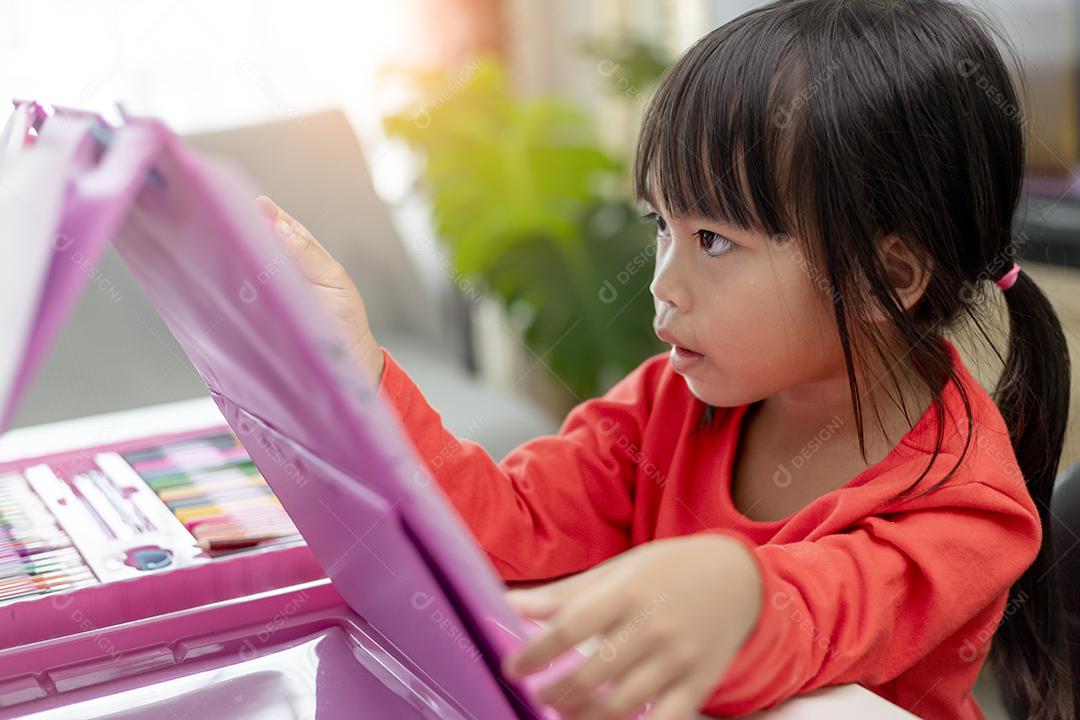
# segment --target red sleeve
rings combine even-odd
[[[756,625],[703,708],[710,715],[725,716],[765,709],[783,700],[820,687],[853,682],[873,686],[890,681],[959,630],[1004,593],[1033,561],[1041,543],[1040,522],[1033,508],[988,485],[975,481],[953,486],[947,485],[915,502],[924,504],[895,514],[871,516],[848,533],[826,536],[817,540],[754,547],[747,539],[737,536],[754,554],[763,583],[762,607]]]
[[[646,362],[601,398],[586,401],[570,412],[557,435],[537,438],[515,449],[500,462],[495,462],[479,444],[452,436],[407,374],[384,348],[385,368],[378,390],[396,409],[406,432],[435,479],[466,522],[505,580],[546,580],[581,571],[629,549],[633,502],[632,489],[635,466],[625,447],[639,447],[650,404],[650,378],[655,377],[656,362]]]

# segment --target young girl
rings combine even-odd
[[[1067,420],[1069,362],[1061,327],[1043,292],[1013,263],[1013,220],[1021,188],[1024,150],[1014,87],[989,31],[970,11],[942,0],[783,0],[748,13],[701,38],[665,75],[643,121],[636,167],[636,189],[656,224],[655,331],[672,352],[648,360],[604,396],[573,409],[557,435],[529,441],[497,464],[478,445],[452,437],[409,377],[371,334],[359,294],[343,272],[302,226],[264,197],[260,204],[346,331],[357,360],[376,381],[431,471],[507,581],[561,580],[509,594],[519,610],[550,625],[506,664],[508,676],[529,674],[587,638],[600,640],[583,666],[544,687],[541,697],[573,718],[624,718],[651,702],[653,719],[746,713],[826,685],[857,683],[924,718],[982,718],[970,691],[991,647],[1006,701],[1019,718],[1073,718],[1070,673],[1046,516]],[[1007,359],[993,400],[971,376],[945,335],[966,320],[978,329],[986,289],[1004,292],[1010,323]]]

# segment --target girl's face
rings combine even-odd
[[[769,236],[704,218],[667,216],[659,206],[655,213],[658,243],[654,278],[651,285],[656,314],[655,329],[659,338],[672,346],[670,359],[674,370],[684,377],[693,394],[704,402],[717,407],[731,407],[754,402],[794,386],[845,376],[845,368],[826,277],[812,266],[796,240]]]

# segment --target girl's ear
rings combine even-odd
[[[890,234],[879,239],[878,252],[889,283],[893,287],[905,310],[915,305],[922,296],[929,282],[933,268],[933,259],[915,254],[900,235]],[[885,315],[879,310],[874,313],[876,321],[885,320]]]

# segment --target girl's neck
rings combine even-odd
[[[838,489],[869,467],[883,460],[930,405],[930,394],[919,380],[908,373],[898,374],[907,416],[894,398],[890,399],[888,389],[897,395],[892,381],[864,384],[862,396],[865,457],[860,449],[857,429],[845,374],[809,386],[792,388],[754,404],[743,418],[739,442],[732,468],[731,491],[736,508],[751,520],[770,522],[786,518],[828,492]],[[788,470],[788,484],[781,486],[775,483],[775,470],[781,464]],[[794,458],[801,460],[796,468]]]
[[[842,370],[828,378],[790,388],[765,398],[755,410],[753,422],[765,433],[773,437],[777,445],[788,447],[804,443],[826,431],[830,438],[846,440],[853,447],[858,448],[857,425],[846,371]],[[932,396],[925,383],[907,364],[897,363],[895,381],[888,373],[887,367],[864,373],[859,382],[864,438],[868,461],[872,464],[885,457],[926,411],[930,407]]]

